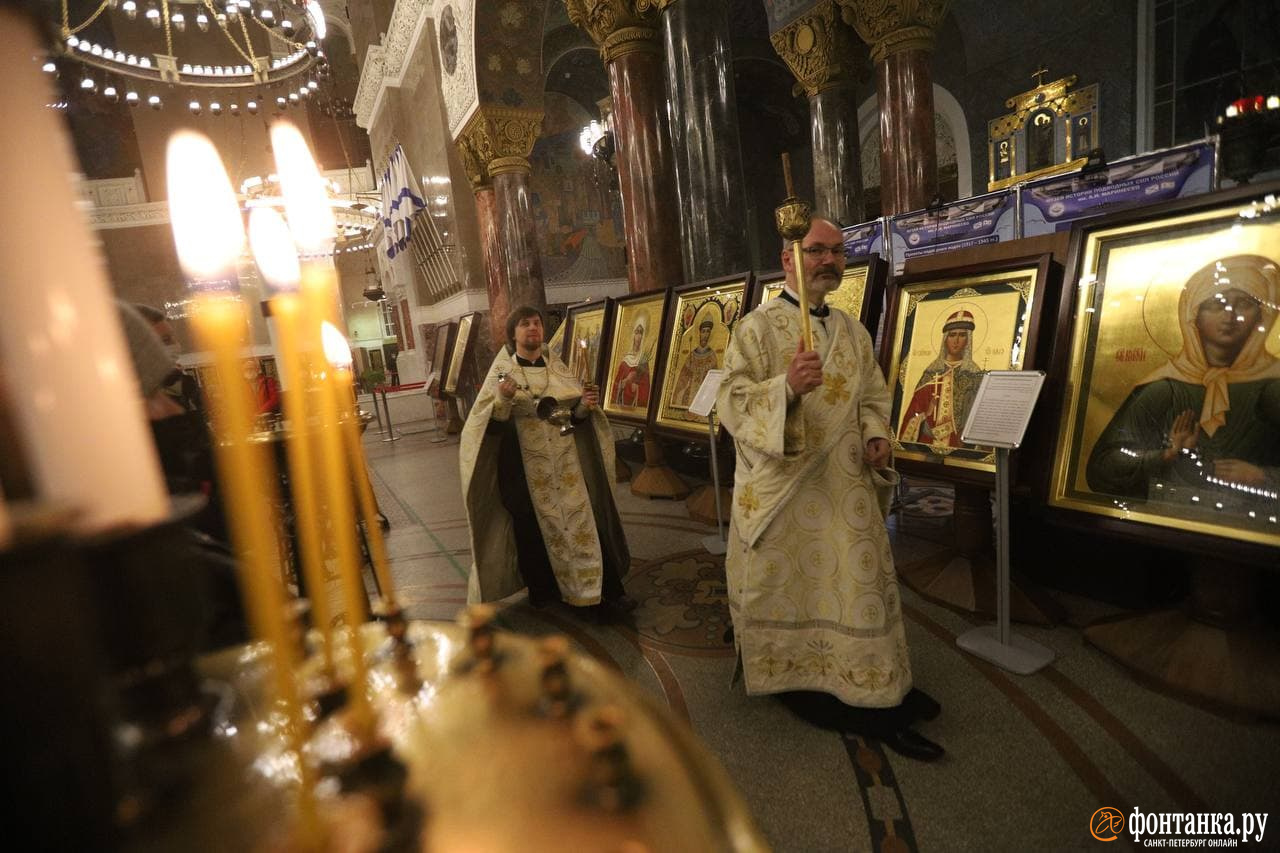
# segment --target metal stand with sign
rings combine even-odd
[[[1043,371],[991,371],[985,375],[976,396],[962,434],[962,441],[996,448],[997,544],[997,624],[973,629],[957,637],[957,646],[1009,671],[1024,675],[1032,674],[1050,663],[1055,656],[1052,650],[1027,638],[1013,635],[1010,626],[1009,509],[1009,452],[1021,443],[1044,378]]]
[[[708,371],[688,408],[691,414],[707,417],[708,421],[710,448],[710,461],[713,483],[718,534],[702,538],[702,544],[711,555],[724,555],[727,550],[720,496],[720,485],[718,469],[716,424],[715,420],[715,401],[724,374],[722,370],[714,369]]]

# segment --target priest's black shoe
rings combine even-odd
[[[916,688],[912,688],[905,697],[901,707],[912,721],[920,720],[931,721],[937,718],[941,711],[941,705],[925,692]]]
[[[639,603],[628,595],[624,594],[617,598],[609,600],[607,603],[617,612],[623,614],[629,614],[636,610]]]
[[[924,761],[935,761],[940,759],[946,754],[943,747],[910,728],[904,728],[895,730],[882,738],[883,744],[899,754],[909,758]]]

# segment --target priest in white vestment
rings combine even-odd
[[[507,321],[507,345],[498,352],[486,376],[461,435],[460,466],[474,558],[468,584],[468,602],[495,601],[528,587],[531,604],[541,606],[558,601],[577,607],[595,606],[594,614],[601,620],[612,619],[634,606],[621,585],[631,560],[611,490],[610,474],[614,471],[614,448],[611,430],[598,405],[598,389],[586,387],[568,366],[544,353],[542,317],[537,309],[524,306],[512,310]],[[554,420],[547,416],[559,408]]]
[[[814,341],[813,350],[804,349],[791,246],[781,253],[787,284],[782,294],[744,317],[736,327],[725,356],[725,376],[718,395],[718,415],[735,440],[737,458],[726,569],[735,640],[749,694],[777,694],[797,712],[820,725],[876,736],[900,753],[922,759],[938,759],[944,750],[910,728],[917,720],[935,717],[940,707],[913,686],[896,573],[883,514],[899,475],[890,468],[889,394],[867,331],[856,319],[825,304],[826,294],[839,286],[844,268],[842,233],[835,224],[815,216],[802,245]]]

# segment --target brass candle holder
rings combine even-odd
[[[812,213],[811,205],[795,196],[789,154],[783,152],[782,160],[787,197],[775,210],[775,224],[780,235],[791,244],[797,294],[800,303],[801,323],[801,333],[805,348],[811,350],[813,346],[805,272],[801,242],[809,230]]]

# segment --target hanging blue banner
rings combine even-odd
[[[846,259],[850,259],[873,254],[884,256],[884,230],[883,221],[878,219],[868,223],[843,228],[842,233]]]
[[[890,219],[890,233],[895,274],[900,274],[907,259],[977,245],[1016,239],[1016,206],[1014,193],[1009,189],[997,192],[949,203],[940,207],[898,215]]]
[[[1214,187],[1215,147],[1210,140],[1123,159],[1093,172],[1051,177],[1025,184],[1022,189],[1023,237],[1067,230],[1077,219],[1139,204],[1146,204],[1208,192]]]

